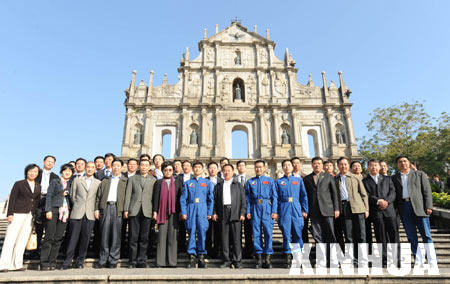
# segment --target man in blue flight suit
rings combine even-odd
[[[189,238],[187,252],[190,258],[187,268],[195,268],[196,256],[198,256],[198,268],[206,268],[205,257],[206,253],[205,244],[206,234],[209,225],[208,221],[211,217],[213,213],[214,193],[214,185],[208,180],[202,177],[203,169],[203,165],[200,161],[193,164],[194,177],[183,184],[184,186],[180,201],[182,218],[185,220],[185,226],[189,234]]]
[[[245,187],[247,204],[247,219],[252,221],[254,251],[256,255],[256,268],[262,268],[262,258],[261,254],[265,253],[265,268],[272,268],[270,257],[273,253],[272,244],[272,236],[274,220],[278,218],[277,211],[278,200],[275,182],[272,178],[263,175],[266,170],[266,165],[264,160],[256,160],[254,165],[256,176],[248,180]],[[262,247],[261,230],[261,224],[264,232],[264,248]]]
[[[306,218],[308,213],[308,206],[307,193],[302,178],[292,176],[293,166],[291,160],[284,160],[282,163],[282,167],[284,174],[284,176],[276,180],[276,183],[279,205],[278,209],[279,213],[279,226],[283,235],[283,253],[286,254],[286,260],[287,268],[290,268],[292,264],[292,255],[290,246],[291,242],[299,244],[301,250],[303,249],[302,232],[304,224],[304,218]],[[292,234],[292,241],[291,238],[291,232]]]

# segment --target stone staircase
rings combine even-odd
[[[434,228],[432,227],[431,231],[437,254],[439,266],[441,268],[450,268],[450,231]],[[274,268],[282,268],[284,264],[284,256],[282,253],[282,235],[277,223],[275,223],[273,234],[273,242],[274,254],[272,260]],[[25,265],[30,269],[38,269],[39,260],[30,259],[28,251],[25,255]],[[0,246],[2,248],[7,225],[7,219],[0,219]],[[178,267],[185,267],[188,261],[188,256],[185,252],[178,253]],[[85,267],[91,267],[96,260],[93,257],[92,251],[89,251]],[[221,259],[208,259],[208,266],[212,268],[217,267],[221,264]],[[252,268],[254,264],[254,259],[243,259],[242,263],[244,268]],[[407,238],[403,226],[400,226],[400,241],[403,243],[407,243]],[[127,267],[127,259],[121,259],[119,266],[123,267]],[[154,264],[154,258],[149,258],[149,264]],[[309,237],[310,243],[314,243],[310,232]],[[62,262],[63,253],[61,251],[59,262]],[[375,236],[373,235],[373,239],[375,242]],[[244,235],[242,238],[244,243]],[[314,253],[312,253],[312,257],[314,257]],[[421,239],[419,234],[419,240]]]

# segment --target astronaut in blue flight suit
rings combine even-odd
[[[302,232],[304,224],[304,218],[306,218],[308,213],[308,204],[306,188],[301,177],[295,177],[292,175],[293,167],[291,160],[284,160],[282,163],[282,167],[284,174],[284,176],[276,180],[276,185],[277,189],[279,206],[278,207],[279,221],[278,223],[283,235],[283,253],[286,254],[286,262],[287,268],[290,268],[292,264],[292,257],[290,245],[291,243],[298,243],[301,249],[303,249]]]
[[[187,252],[190,258],[187,268],[194,268],[196,263],[196,256],[198,256],[198,268],[206,268],[205,257],[206,253],[205,244],[206,234],[209,225],[208,221],[211,217],[213,213],[214,193],[214,185],[208,180],[202,177],[203,169],[203,164],[200,162],[195,162],[193,165],[194,178],[191,179],[184,183],[184,186],[180,200],[182,218],[185,220],[185,226],[188,232],[189,236]]]
[[[253,237],[254,251],[256,255],[256,268],[262,268],[262,258],[261,254],[265,253],[265,259],[264,268],[272,268],[270,257],[273,253],[272,244],[272,236],[274,221],[278,218],[277,211],[278,200],[275,182],[272,178],[263,175],[266,170],[266,163],[262,160],[256,160],[254,165],[256,176],[248,180],[245,187],[247,204],[247,219],[252,221]],[[261,230],[261,224],[264,232],[264,248],[262,247]]]

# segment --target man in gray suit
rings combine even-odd
[[[408,240],[411,244],[411,248],[412,252],[415,256],[415,265],[423,265],[423,260],[418,246],[417,229],[418,229],[424,242],[428,261],[431,266],[437,267],[437,261],[431,234],[429,216],[432,212],[433,203],[432,202],[432,193],[430,185],[425,173],[421,171],[411,169],[408,157],[404,155],[400,155],[396,159],[397,166],[399,170],[393,177],[394,185],[396,189],[396,201],[398,205],[400,216],[404,225]]]
[[[100,220],[100,230],[101,234],[100,243],[100,255],[98,264],[95,268],[105,268],[108,262],[108,268],[116,268],[120,257],[121,238],[122,218],[127,180],[128,180],[125,176],[121,175],[121,170],[124,162],[120,160],[114,160],[112,163],[111,175],[103,179],[97,193],[95,217]]]
[[[78,256],[75,268],[83,268],[84,263],[94,223],[94,214],[97,191],[101,182],[93,176],[95,172],[95,166],[94,162],[88,162],[86,166],[86,175],[82,177],[75,179],[72,185],[72,189],[70,193],[70,198],[73,203],[69,221],[70,231],[71,232],[69,244],[67,248],[66,257],[63,265],[63,269],[69,269],[75,254],[75,250],[78,244]]]
[[[147,251],[149,240],[149,233],[152,215],[152,201],[153,189],[156,179],[154,176],[149,175],[150,165],[150,160],[141,160],[139,165],[140,173],[141,174],[133,176],[129,179],[126,192],[124,214],[125,218],[129,218],[130,231],[129,244],[130,251],[129,256],[129,268],[147,268]]]

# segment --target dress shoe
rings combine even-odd
[[[106,267],[105,264],[100,264],[98,263],[93,267],[97,269],[102,269]]]
[[[42,271],[50,271],[51,269],[51,267],[49,266],[41,266],[40,269]]]
[[[269,269],[273,268],[272,267],[271,260],[271,256],[270,254],[266,254],[265,259],[264,268]]]
[[[8,272],[8,269],[2,269],[1,268],[0,273],[4,273]]]
[[[113,269],[117,268],[118,264],[117,263],[115,264],[111,264],[111,262],[108,266],[108,268]]]
[[[136,268],[136,264],[132,263],[131,262],[128,266],[128,268],[132,269]]]
[[[147,268],[147,264],[145,263],[138,263],[136,266],[136,268]]]
[[[62,270],[66,270],[70,269],[70,266],[64,265],[63,266],[62,265],[60,269]]]
[[[28,269],[24,267],[21,268],[14,270],[17,271],[25,271]]]
[[[241,269],[242,267],[242,266],[241,262],[235,262],[234,264],[234,268],[237,269]]]
[[[82,264],[78,264],[74,267],[78,269],[83,269],[84,267],[84,265]]]
[[[231,266],[231,262],[223,262],[220,266],[220,268],[230,268]]]

